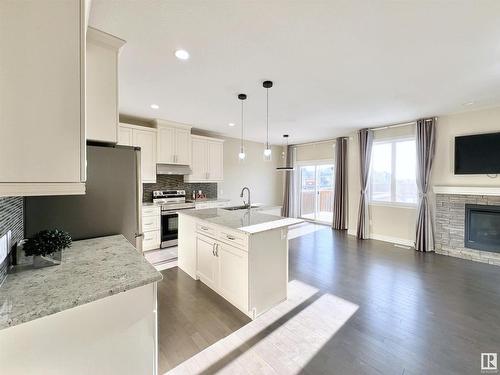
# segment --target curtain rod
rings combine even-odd
[[[374,131],[387,129],[401,127],[406,126],[413,125],[417,123],[417,121],[410,121],[412,122],[401,123],[397,124],[387,125],[376,127],[368,128],[366,129],[372,130]],[[433,120],[437,120],[436,116],[435,118],[430,119],[426,119],[423,121],[428,122]]]
[[[335,143],[336,141],[336,137],[335,139],[331,139],[320,141],[311,142],[296,144],[291,145],[291,146],[298,147],[303,147],[311,145],[321,144],[328,143]]]
[[[416,124],[417,121],[410,121],[412,122],[401,123],[397,124],[387,125],[376,127],[368,128],[366,129],[372,130],[374,131],[400,127],[412,125]],[[336,142],[337,137],[333,139],[330,139],[321,141],[309,142],[297,144],[293,144],[289,146],[298,147],[303,147],[311,145],[321,144],[325,143]],[[435,117],[431,119],[425,119],[424,121],[428,122],[433,120],[437,120],[437,117]],[[343,136],[345,137],[338,137],[341,138],[350,138],[347,136]]]

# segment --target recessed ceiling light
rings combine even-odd
[[[473,101],[469,101],[471,102],[467,102],[462,105],[466,106],[470,106],[474,104],[476,102]]]
[[[178,59],[182,60],[186,60],[189,59],[190,55],[186,50],[180,49],[175,51],[175,55]]]
[[[229,123],[228,126],[233,127],[236,125],[233,123]]]
[[[159,105],[155,104],[151,104],[150,107],[153,109],[159,109]]]

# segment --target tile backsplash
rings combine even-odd
[[[23,198],[21,197],[0,197],[0,237],[7,233],[10,229],[12,232],[12,244],[13,244],[23,239],[24,235]],[[7,270],[7,261],[2,262],[0,261],[0,284],[5,277]]]
[[[153,190],[172,189],[177,189],[186,190],[186,194],[188,199],[192,196],[192,192],[195,191],[202,190],[204,194],[206,194],[208,198],[217,198],[217,183],[184,183],[184,177],[180,175],[157,175],[157,183],[147,183],[143,184],[143,202],[152,202],[152,194]]]

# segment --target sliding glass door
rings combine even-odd
[[[334,164],[330,161],[316,162],[309,164],[304,164],[300,166],[299,180],[299,186],[300,192],[299,197],[300,217],[308,220],[312,220],[325,223],[331,223],[333,218],[333,200],[334,178]]]

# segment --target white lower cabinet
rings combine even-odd
[[[239,308],[246,311],[248,307],[248,254],[247,252],[232,246],[222,243],[218,243],[218,248],[217,252],[219,263],[219,289],[221,294]]]
[[[256,232],[250,232],[218,224],[192,216],[187,211],[179,211],[178,267],[194,279],[199,280],[208,286],[249,317],[254,319],[263,313],[287,298],[288,274],[288,251],[287,228],[282,227]]]
[[[161,239],[161,212],[159,206],[143,206],[142,211],[142,219],[143,241],[142,250],[145,251],[157,249],[160,247]]]
[[[197,273],[200,278],[205,284],[213,289],[217,289],[218,285],[218,261],[217,257],[215,253],[215,249],[217,242],[209,237],[199,235],[201,236],[197,236]]]
[[[218,234],[216,239],[212,238],[198,232],[197,237],[197,275],[199,279],[245,313],[248,313],[248,255],[247,251],[229,244],[221,241],[222,237]]]

